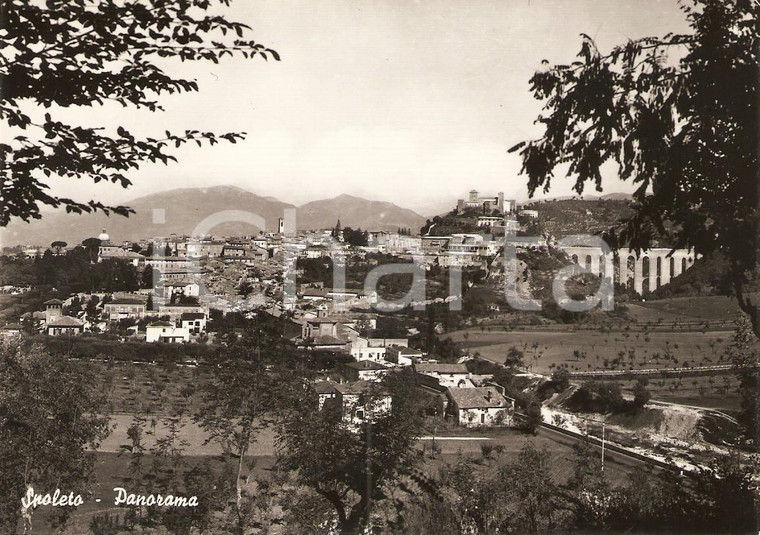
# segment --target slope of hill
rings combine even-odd
[[[142,197],[126,203],[137,212],[127,218],[119,216],[107,216],[103,214],[67,214],[63,212],[55,212],[31,223],[14,222],[0,233],[0,241],[3,245],[24,244],[46,245],[55,240],[62,240],[72,244],[79,243],[84,239],[98,235],[104,227],[113,241],[134,240],[156,236],[167,236],[171,234],[191,234],[205,218],[224,211],[235,210],[250,212],[264,218],[266,230],[276,230],[278,217],[282,217],[284,209],[295,206],[274,199],[262,197],[237,187],[225,186],[217,186],[206,188],[191,188],[171,190]],[[257,230],[257,226],[242,222],[228,222],[213,227],[213,233],[220,235],[250,234]],[[154,209],[158,211],[154,219]]]
[[[276,231],[278,218],[282,217],[285,209],[292,209],[296,206],[270,197],[263,197],[234,186],[217,186],[206,188],[185,188],[156,193],[125,203],[137,212],[126,218],[101,214],[70,214],[54,211],[31,223],[15,222],[0,231],[0,245],[5,246],[20,244],[47,245],[57,239],[73,245],[87,238],[97,236],[104,227],[114,242],[174,234],[191,235],[201,232],[199,225],[208,218],[211,222],[203,232],[218,235],[242,235],[255,233],[259,230]],[[314,201],[297,209],[297,229],[332,228],[340,217],[342,226],[359,227],[366,230],[396,230],[400,227],[418,229],[424,222],[424,218],[411,210],[401,208],[392,203],[372,201],[346,195],[342,195],[333,199]],[[262,230],[252,217],[252,222],[236,221],[224,222],[224,211],[241,211],[264,219]]]
[[[618,200],[614,199],[581,200],[577,199],[555,200],[534,203],[525,207],[539,212],[540,222],[542,231],[558,237],[574,234],[595,234],[612,228],[620,220],[630,216],[633,212],[627,200]]]
[[[390,202],[372,201],[344,194],[334,198],[310,202],[298,208],[297,217],[297,229],[324,229],[334,227],[339,218],[343,227],[360,228],[366,230],[385,230],[394,231],[401,227],[417,230],[425,223],[425,219],[414,211],[402,208]]]

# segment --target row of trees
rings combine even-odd
[[[140,272],[134,265],[118,259],[105,259],[99,262],[86,247],[79,246],[62,254],[55,254],[49,249],[43,255],[30,259],[20,256],[0,256],[0,265],[2,272],[0,279],[5,284],[20,286],[30,285],[37,286],[53,286],[64,293],[133,291],[143,287],[153,287],[153,271],[150,267]]]

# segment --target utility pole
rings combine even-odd
[[[371,404],[374,400],[370,398],[370,404],[365,405],[365,417],[367,420],[366,430],[367,434],[366,453],[366,492],[367,498],[366,511],[367,509],[366,517],[367,527],[371,528],[372,496],[372,459],[371,455],[372,439],[372,425],[373,413],[369,410],[373,408]]]
[[[606,423],[602,422],[602,436],[601,457],[601,470],[603,473],[604,469],[604,465],[605,443],[605,424]]]

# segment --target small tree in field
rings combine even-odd
[[[750,323],[746,318],[739,316],[736,322],[736,330],[733,342],[726,349],[727,357],[736,369],[739,382],[739,392],[741,399],[740,411],[738,419],[744,430],[746,435],[752,442],[754,449],[760,449],[760,353],[753,344],[754,339]]]
[[[366,414],[374,413],[374,417],[367,417],[357,429],[343,418],[343,407],[328,402],[320,409],[316,394],[309,389],[302,390],[284,416],[281,427],[278,460],[281,467],[297,472],[299,481],[312,489],[330,504],[338,519],[339,528],[342,533],[356,533],[370,524],[372,507],[387,501],[389,491],[396,486],[403,476],[411,474],[417,457],[413,447],[423,428],[413,375],[409,372],[399,372],[388,375],[381,385],[374,385],[363,397],[362,403]],[[374,410],[387,392],[392,398],[391,409],[387,414]]]
[[[67,243],[63,241],[55,241],[51,243],[51,248],[57,253],[55,254],[59,254],[67,247]]]
[[[520,350],[514,346],[513,346],[507,351],[507,355],[505,359],[504,365],[508,367],[520,367],[524,365],[524,353]]]
[[[253,340],[245,339],[239,343],[227,348],[211,358],[212,379],[203,384],[201,408],[195,418],[208,434],[207,442],[215,442],[221,446],[226,459],[234,463],[235,497],[235,525],[229,527],[236,533],[244,534],[247,522],[244,506],[243,491],[246,481],[247,458],[251,447],[256,441],[258,432],[272,424],[281,393],[288,385],[287,377],[272,370],[260,353]]]
[[[570,373],[567,369],[563,368],[559,368],[552,374],[551,378],[557,391],[563,391],[569,387],[570,383]]]
[[[634,397],[633,404],[635,410],[641,410],[651,398],[651,395],[648,389],[648,385],[649,381],[645,376],[636,380],[633,390]]]

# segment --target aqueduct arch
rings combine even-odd
[[[610,254],[606,257],[600,247],[586,246],[559,246],[563,251],[577,264],[600,276],[618,276],[617,282],[625,286],[632,284],[633,289],[639,294],[643,294],[645,274],[646,275],[648,290],[652,291],[666,284],[692,266],[696,258],[693,251],[682,249],[673,251],[669,248],[654,248],[643,251],[637,256],[633,250],[620,250],[616,265]],[[645,259],[648,269],[645,273]],[[607,264],[611,266],[611,270],[606,269]]]

